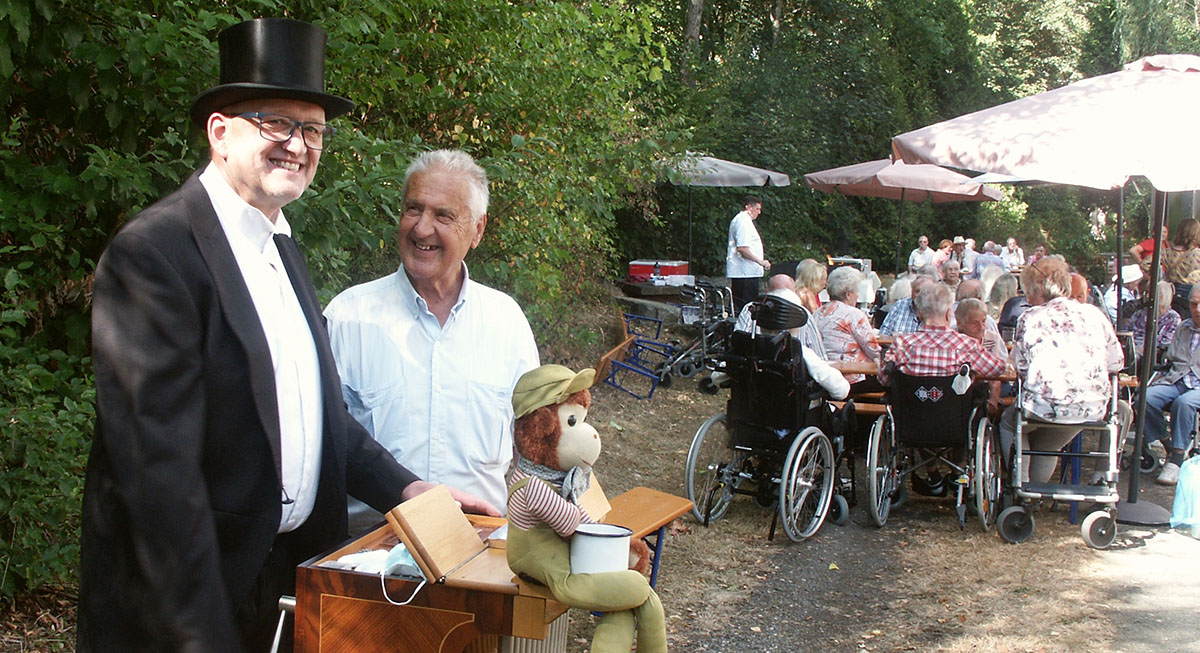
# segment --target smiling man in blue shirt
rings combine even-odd
[[[480,242],[487,224],[487,173],[462,151],[441,150],[420,155],[406,171],[398,242],[401,264],[396,273],[343,291],[324,311],[345,399],[351,414],[395,457],[424,479],[445,484],[488,501],[497,515],[506,503],[504,476],[512,459],[512,389],[522,373],[540,365],[532,330],[518,304],[506,294],[470,280],[464,258]],[[350,502],[351,531],[365,529],[383,518],[364,504]]]

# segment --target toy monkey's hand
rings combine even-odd
[[[643,574],[647,574],[650,568],[650,552],[649,548],[643,540],[637,538],[630,541],[629,562],[629,568]]]

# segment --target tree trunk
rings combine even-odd
[[[702,14],[703,10],[703,0],[689,0],[686,14],[684,34],[686,44],[689,49],[694,48],[698,46],[700,35]]]
[[[782,15],[783,9],[783,0],[775,0],[771,8],[770,15],[771,37],[771,42],[772,48],[776,46],[781,28]]]
[[[680,68],[681,81],[686,85],[692,84],[690,72],[690,63],[698,55],[703,9],[703,0],[688,0],[684,31],[684,40],[685,46]]]

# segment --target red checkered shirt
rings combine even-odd
[[[945,376],[956,374],[963,363],[969,364],[974,375],[991,376],[1000,374],[1006,368],[1006,360],[983,348],[979,340],[946,327],[922,325],[917,332],[897,335],[893,344],[884,355],[885,367],[888,362],[894,363],[900,372],[914,376]],[[886,384],[887,379],[881,367],[880,380]]]

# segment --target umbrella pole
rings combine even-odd
[[[902,240],[902,230],[904,210],[905,195],[906,189],[902,188],[901,193],[898,223],[898,229],[896,251],[896,275],[898,278],[901,272]]]
[[[1148,311],[1143,355],[1138,366],[1139,390],[1136,405],[1136,427],[1132,460],[1129,466],[1129,482],[1125,500],[1117,503],[1117,519],[1119,523],[1147,526],[1161,526],[1170,522],[1170,511],[1155,503],[1137,501],[1140,490],[1140,465],[1143,446],[1146,410],[1146,394],[1144,390],[1147,386],[1153,361],[1157,338],[1151,335],[1157,333],[1158,298],[1157,287],[1159,276],[1163,225],[1165,220],[1166,202],[1162,201],[1154,213],[1153,230],[1156,245],[1152,256],[1150,289],[1153,295]],[[1120,231],[1123,209],[1123,190],[1122,186],[1120,212],[1118,216],[1118,248],[1120,243]],[[1118,271],[1120,266],[1120,254],[1118,250]],[[1117,288],[1117,296],[1121,295],[1121,287]]]
[[[688,262],[689,266],[694,264],[692,257],[693,252],[692,249],[693,245],[692,234],[693,224],[692,201],[692,190],[691,185],[687,187],[689,227],[688,238]]]

